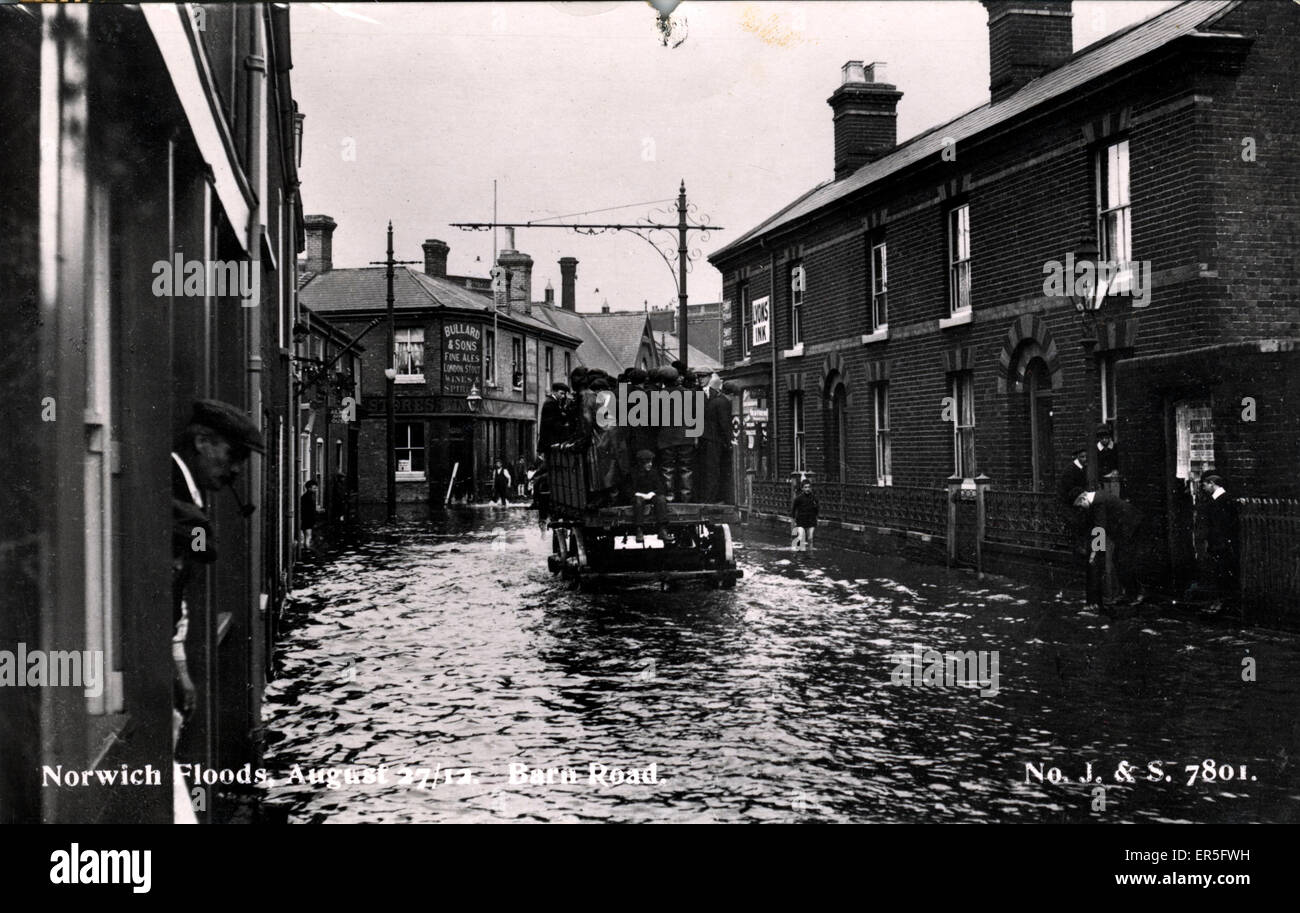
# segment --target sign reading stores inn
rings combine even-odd
[[[466,395],[479,380],[482,368],[481,328],[474,323],[457,322],[443,324],[442,364],[442,392],[448,395]]]

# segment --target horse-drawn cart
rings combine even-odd
[[[550,572],[561,575],[580,588],[598,581],[625,583],[658,583],[665,589],[682,582],[698,581],[729,589],[743,573],[736,567],[729,524],[739,521],[739,511],[734,505],[709,503],[670,503],[662,535],[649,507],[643,521],[644,543],[637,543],[633,506],[595,506],[588,503],[588,462],[580,452],[553,448],[547,457],[548,496],[546,507],[552,538],[552,553],[547,560]]]

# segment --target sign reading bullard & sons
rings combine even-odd
[[[443,324],[442,367],[442,393],[447,394],[468,394],[472,386],[480,380],[482,368],[481,329],[477,324],[461,322]]]

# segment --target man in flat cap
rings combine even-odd
[[[194,402],[191,418],[175,440],[175,449],[171,454],[173,465],[173,654],[175,689],[173,743],[178,742],[184,722],[192,713],[196,702],[196,690],[188,672],[185,644],[189,618],[186,591],[198,564],[212,563],[216,556],[208,510],[211,494],[234,483],[251,452],[265,453],[261,432],[245,412],[226,402],[205,399]],[[188,802],[188,792],[183,789],[175,792],[175,816],[179,823],[194,823],[194,813]]]
[[[1206,567],[1204,575],[1214,592],[1214,600],[1206,611],[1215,615],[1226,607],[1237,608],[1239,551],[1239,522],[1235,499],[1227,492],[1222,477],[1215,473],[1202,476],[1201,483],[1206,496],[1203,500]]]

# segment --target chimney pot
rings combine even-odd
[[[884,64],[879,61],[865,67],[862,61],[850,60],[842,68],[842,83],[827,101],[833,110],[835,180],[840,179],[893,150],[897,143],[896,108],[902,94],[894,85],[884,82]]]
[[[846,85],[852,83],[864,83],[869,81],[866,75],[866,71],[863,62],[858,60],[852,60],[845,63],[842,68],[842,85]]]

